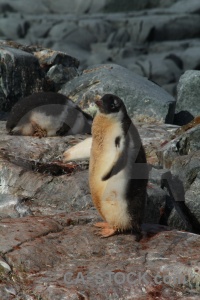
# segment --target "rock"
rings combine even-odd
[[[16,101],[18,99],[41,89],[43,84],[43,75],[40,69],[39,63],[36,57],[33,56],[33,55],[19,49],[16,49],[5,46],[1,46],[0,51],[1,69],[1,73],[0,98],[0,109],[5,111],[9,110]]]
[[[12,40],[15,40],[19,38],[24,38],[27,33],[29,26],[28,22],[24,21],[22,17],[20,15],[12,14],[11,13],[5,18],[1,18],[0,21],[0,35]],[[13,18],[16,21],[14,22],[13,23]]]
[[[79,105],[83,108],[87,108],[91,104],[92,104],[96,95],[102,95],[106,93],[112,93],[117,95],[124,100],[130,116],[141,115],[148,115],[158,120],[162,120],[168,123],[172,122],[173,120],[175,105],[175,100],[170,95],[155,84],[140,76],[120,66],[113,64],[107,64],[105,65],[95,65],[85,70],[82,75],[74,79],[67,83],[61,88],[60,93],[67,95]]]
[[[91,198],[89,194],[88,179],[88,175],[87,171],[84,171],[84,165],[81,167],[75,165],[75,170],[83,168],[83,171],[80,171],[70,177],[70,174],[73,170],[73,165],[65,166],[59,166],[59,163],[53,163],[50,155],[54,155],[54,162],[57,155],[62,153],[66,146],[65,142],[57,148],[58,139],[54,145],[54,154],[52,153],[53,146],[51,143],[48,147],[45,141],[41,143],[36,140],[29,140],[32,145],[33,147],[29,154],[29,161],[20,151],[23,142],[17,137],[19,144],[13,141],[15,146],[9,143],[9,147],[13,148],[14,152],[9,154],[9,158],[10,162],[2,158],[0,170],[0,175],[2,184],[1,187],[0,192],[6,194],[13,194],[24,199],[26,204],[32,211],[55,210],[55,206],[57,211],[68,211],[79,210],[92,206]],[[48,159],[48,163],[42,162],[42,153],[39,149],[40,147],[44,147],[43,155],[46,152]],[[34,143],[37,143],[39,152],[36,151]],[[17,155],[17,149],[18,147],[19,153]],[[28,140],[24,140],[25,144]],[[29,200],[34,199],[34,202]],[[36,158],[38,154],[40,157]],[[65,174],[68,170],[68,174]]]
[[[61,52],[57,52],[50,49],[46,49],[44,50],[38,51],[34,53],[34,56],[37,57],[41,66],[46,66],[50,67],[54,65],[61,65],[64,67],[71,67],[78,68],[79,64],[79,61],[75,58],[70,56],[65,53]]]
[[[85,50],[89,51],[90,49],[90,44],[96,43],[97,39],[94,34],[87,29],[88,28],[84,28],[78,27],[80,28],[77,28],[68,34],[64,36],[65,42],[67,43],[76,45],[80,47]]]
[[[151,183],[150,188],[148,188],[148,195],[146,205],[144,220],[144,223],[159,224],[161,224],[162,209],[163,211],[165,206],[166,200],[166,194],[160,187],[153,184],[152,185]]]
[[[134,63],[141,68],[141,74],[161,86],[168,84],[177,82],[182,73],[182,71],[172,59],[170,59],[170,56],[165,53],[161,53],[163,54],[154,54],[146,56],[138,56],[138,60]],[[130,69],[134,67],[133,65]]]
[[[18,11],[28,14],[36,14],[52,13],[61,14],[66,13],[75,14],[92,13],[104,11],[107,12],[115,12],[122,11],[139,10],[149,8],[158,7],[159,5],[164,6],[168,6],[178,0],[172,0],[167,3],[161,0],[145,0],[141,3],[138,3],[136,0],[132,1],[123,1],[115,0],[117,1],[110,0],[106,0],[108,1],[103,0],[100,2],[97,0],[93,0],[91,1],[87,0],[83,2],[79,0],[74,0],[73,2],[62,0],[52,1],[54,0],[49,0],[47,5],[46,1],[40,1],[38,0],[34,2],[31,1],[29,5],[22,0],[11,1],[7,0],[9,6],[7,9],[8,11],[12,9]],[[6,7],[3,9],[6,10]]]
[[[188,48],[179,55],[184,63],[184,70],[199,70],[200,68],[200,54],[198,50],[199,50],[199,46],[197,44],[196,46],[192,46]]]
[[[79,75],[77,69],[74,67],[65,67],[61,64],[57,64],[53,66],[52,66],[47,73],[47,78],[48,78],[53,82],[55,87],[55,91],[59,91],[63,84],[64,84],[68,81],[72,80],[75,77]]]
[[[199,179],[200,169],[200,165],[199,161],[200,151],[192,152],[190,154],[177,157],[173,162],[171,168],[172,173],[178,180],[182,185],[183,189],[183,193],[178,198],[180,202],[183,201],[186,206],[184,209],[187,214],[192,222],[192,226],[195,228],[200,227],[200,208],[199,210],[200,204],[199,186],[200,182]],[[182,230],[187,230],[189,229],[187,225],[180,216],[174,208],[169,217],[168,221],[168,225],[174,228],[178,228]],[[177,192],[178,188],[179,187],[175,187]]]
[[[118,12],[125,11],[140,10],[152,8],[160,6],[167,6],[176,1],[178,0],[176,0],[168,1],[172,3],[164,3],[164,1],[160,0],[144,0],[140,2],[139,2],[136,0],[131,1],[109,0],[111,1],[107,1],[105,8],[104,8],[106,12]]]
[[[11,5],[4,3],[0,3],[0,13],[12,12],[16,11],[11,7]]]
[[[140,3],[136,1],[117,1],[110,0],[106,1],[88,0],[83,3],[79,0],[71,2],[62,0],[45,2],[45,0],[34,2],[30,5],[21,0],[12,1],[8,0],[0,5],[0,36],[4,39],[14,39],[20,43],[40,45],[58,51],[66,52],[80,61],[80,71],[93,65],[112,62],[125,67],[156,82],[172,95],[176,96],[176,86],[181,73],[190,69],[199,69],[199,39],[200,30],[198,25],[200,21],[198,0],[192,0],[189,4],[184,0],[172,0],[168,1],[160,0],[145,0]],[[164,54],[176,56],[176,61],[168,57],[164,60]],[[178,59],[182,67],[176,63]]]
[[[176,110],[179,111],[185,110],[192,114],[194,117],[200,115],[199,95],[200,93],[199,89],[200,83],[200,71],[188,70],[180,78],[177,90],[177,101]]]
[[[172,173],[180,178],[180,179],[183,184],[185,190],[187,191],[191,186],[194,182],[197,177],[198,177],[198,173],[200,172],[200,160],[199,162],[200,151],[193,151],[186,155],[180,156],[175,159],[172,164],[171,169]],[[184,169],[184,173],[183,171]]]
[[[82,28],[84,28],[90,31],[95,37],[97,41],[95,44],[99,43],[104,42],[113,31],[114,29],[115,31],[114,25],[108,20],[102,17],[94,16],[93,18],[91,14],[91,18],[86,18],[80,19],[78,25]],[[92,46],[92,45],[93,44],[89,45]]]
[[[197,263],[200,244],[199,235],[174,230],[170,232],[168,227],[151,223],[169,224],[174,228],[187,229],[181,219],[169,205],[169,200],[166,191],[161,189],[161,177],[165,174],[166,170],[155,168],[151,170],[145,219],[149,224],[142,224],[144,236],[140,243],[134,243],[132,233],[121,234],[105,239],[101,239],[95,234],[96,228],[92,225],[101,219],[92,203],[88,185],[88,161],[63,165],[60,157],[66,148],[85,138],[85,136],[44,138],[40,139],[31,137],[15,136],[8,136],[5,132],[5,122],[0,122],[0,148],[1,152],[0,171],[0,191],[3,195],[0,202],[4,207],[0,212],[1,220],[0,229],[0,252],[3,256],[3,261],[0,257],[0,299],[31,299],[32,295],[49,299],[68,297],[89,297],[95,299],[105,299],[109,293],[114,293],[114,299],[125,299],[136,297],[137,299],[158,296],[159,290],[159,297],[170,297],[185,299],[193,298],[198,300],[199,282],[199,271]],[[155,151],[163,141],[169,140],[176,126],[156,123],[154,124],[136,123],[143,140],[148,156],[148,160],[155,163]],[[188,196],[191,213],[199,217],[198,203],[199,177],[193,187],[191,183],[186,193],[191,191],[197,194],[197,199],[190,194]],[[187,167],[185,173],[187,178],[198,157],[198,153],[189,160],[191,165]],[[182,174],[182,170],[177,168],[177,172]]]
[[[165,20],[161,20],[161,24],[160,24],[156,22],[156,24],[155,28],[151,33],[149,40],[153,41],[156,40],[156,41],[177,40],[193,38],[198,37],[200,33],[200,29],[197,24],[200,22],[200,16],[198,15],[194,15],[191,19],[190,15],[186,15],[182,15],[168,16]],[[158,19],[159,21],[159,16]]]
[[[63,52],[54,51],[50,49],[45,49],[40,51],[34,52],[34,54],[37,58],[40,64],[41,69],[46,72],[46,82],[51,83],[52,86],[51,89],[57,92],[60,89],[63,84],[77,76],[78,76],[78,73],[77,69],[79,65],[79,61],[75,58],[70,56]]]
[[[31,215],[32,213],[28,207],[24,204],[25,201],[19,197],[9,194],[0,194],[0,218],[4,218],[9,217],[13,218],[22,217],[27,215]]]
[[[18,0],[14,1],[8,1],[12,9],[16,11],[30,14],[37,14],[50,13],[50,9],[45,4],[43,0],[41,3],[41,0],[32,1],[29,3],[26,2],[22,0]]]
[[[198,224],[199,223],[200,225],[200,171],[198,172],[196,171],[197,169],[198,168],[194,168],[192,172],[197,173],[195,178],[194,176],[194,180],[190,186],[190,188],[186,191],[185,196],[185,202],[190,211],[192,216],[193,216],[194,223]]]
[[[190,0],[190,2],[189,2],[186,0],[180,0],[182,1],[178,1],[172,5],[168,10],[174,13],[188,13],[199,14],[200,12],[200,4],[198,0]]]
[[[38,46],[26,46],[13,42],[0,42],[0,50],[1,72],[2,79],[0,85],[0,109],[4,111],[10,110],[17,100],[38,91],[55,91],[59,90],[62,84],[70,80],[79,74],[77,70],[80,62],[75,58],[70,56],[65,53],[43,48]]]
[[[184,299],[198,299],[199,283],[199,274],[198,259],[200,243],[200,239],[198,235],[175,231],[166,231],[165,226],[144,226],[144,237],[140,243],[134,243],[132,234],[125,235],[121,234],[107,239],[101,239],[95,235],[95,229],[92,225],[96,220],[96,215],[89,211],[80,213],[57,215],[57,220],[49,216],[39,217],[28,217],[20,219],[5,219],[1,222],[0,243],[0,249],[12,271],[10,278],[6,275],[2,275],[2,282],[7,284],[7,288],[0,287],[0,292],[8,295],[13,293],[20,299],[26,299],[32,295],[52,300],[57,298],[70,297],[78,298],[88,296],[92,299],[105,299],[111,292],[115,299],[125,299],[137,297],[137,299],[158,296],[162,298],[169,296]],[[131,287],[134,282],[134,289]]]
[[[158,150],[158,154],[160,163],[164,168],[171,168],[171,166],[175,158],[180,156],[181,155],[187,155],[192,152],[199,150],[200,150],[200,141],[199,137],[200,133],[200,125],[198,125],[193,128],[190,129],[184,133],[184,132],[174,139],[173,139]]]

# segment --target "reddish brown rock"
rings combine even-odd
[[[5,260],[12,268],[10,279],[5,276],[2,281],[4,285],[9,279],[10,290],[16,291],[16,298],[21,294],[21,299],[28,297],[46,299],[85,299],[106,299],[110,297],[114,299],[157,299],[166,299],[170,297],[174,299],[198,299],[200,279],[200,267],[198,263],[199,257],[200,239],[199,235],[175,231],[166,231],[167,228],[158,225],[154,226],[144,226],[144,236],[140,243],[135,242],[132,233],[120,234],[104,240],[94,234],[96,230],[93,224],[97,219],[96,213],[85,212],[57,216],[57,221],[51,217],[27,217],[20,220],[21,226],[17,219],[3,220],[1,224],[0,239],[0,251],[4,253]],[[4,245],[5,232],[9,241],[10,247],[6,249]]]

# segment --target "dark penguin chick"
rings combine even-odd
[[[39,92],[33,94],[18,101],[13,107],[8,118],[6,126],[7,131],[11,134],[42,137],[46,136],[67,135],[82,133],[91,133],[92,117],[87,114],[80,109],[74,102],[65,96],[61,94],[52,92]]]
[[[92,143],[90,156],[89,179],[91,194],[94,204],[105,222],[96,223],[95,226],[100,228],[99,234],[103,237],[107,237],[119,232],[130,230],[135,234],[138,241],[141,237],[141,225],[143,218],[145,207],[147,183],[148,179],[148,168],[144,149],[138,132],[127,113],[125,106],[122,100],[116,96],[111,94],[105,94],[97,103],[100,112],[95,116],[92,127]]]

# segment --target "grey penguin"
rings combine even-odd
[[[82,134],[86,133],[91,134],[91,127],[93,119],[90,115],[81,110],[73,101],[64,95],[53,92],[38,92],[21,99],[13,106],[10,113],[6,124],[6,128],[9,134],[44,137],[46,136],[67,135]]]
[[[89,183],[92,199],[95,206],[104,221],[95,224],[99,229],[98,234],[102,237],[109,237],[119,232],[123,232],[129,230],[136,235],[137,242],[142,238],[141,228],[145,207],[146,196],[147,192],[148,174],[148,167],[144,148],[141,141],[138,131],[128,115],[126,108],[122,100],[118,97],[112,94],[105,94],[100,100],[96,101],[99,111],[93,120],[92,129],[92,141],[89,166]]]

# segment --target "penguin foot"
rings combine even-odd
[[[109,237],[114,235],[118,232],[117,229],[109,225],[108,223],[104,222],[99,222],[93,225],[96,227],[100,228],[102,229],[95,234],[98,235],[102,237],[103,238]]]
[[[41,137],[46,137],[47,135],[47,131],[41,128],[37,123],[33,122],[30,123],[32,124],[34,131],[33,136],[36,137],[43,138]]]

